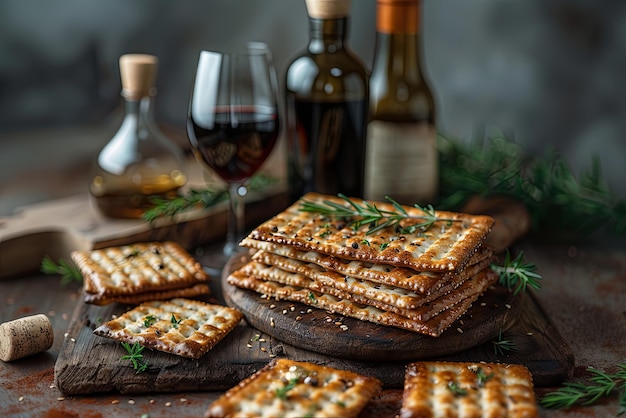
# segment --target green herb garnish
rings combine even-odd
[[[468,394],[467,390],[460,387],[457,383],[453,381],[449,381],[446,387],[456,396],[464,396]]]
[[[337,195],[347,203],[343,204],[328,200],[319,203],[306,200],[302,202],[299,210],[347,220],[349,226],[356,230],[364,226],[369,227],[367,235],[389,228],[394,228],[398,233],[405,234],[413,233],[419,230],[423,232],[429,230],[437,221],[458,222],[461,220],[449,218],[439,218],[431,204],[425,207],[415,204],[414,207],[420,210],[424,215],[410,215],[403,207],[389,196],[385,197],[393,206],[394,210],[381,210],[374,203],[367,201],[360,203],[354,201],[342,194]],[[400,223],[405,220],[419,220],[418,223],[402,227]]]
[[[175,313],[172,313],[171,318],[171,322],[174,328],[177,329],[182,320],[182,318],[178,319],[177,320],[174,314]]]
[[[145,327],[149,327],[154,324],[157,320],[157,318],[153,315],[149,315],[144,318],[144,325]]]
[[[502,334],[502,330],[500,328],[497,341],[492,341],[494,346],[494,351],[496,355],[503,355],[507,352],[514,351],[519,351],[515,343],[509,340],[504,339]]]
[[[499,274],[499,283],[509,289],[514,290],[514,294],[521,292],[525,292],[529,286],[536,290],[541,288],[540,280],[542,279],[542,276],[536,272],[536,264],[525,262],[523,260],[523,254],[522,250],[514,260],[507,248],[503,266],[499,266],[495,264],[490,265],[492,270]]]
[[[45,256],[42,260],[40,268],[42,273],[51,275],[56,274],[61,275],[61,284],[66,285],[73,282],[82,282],[83,278],[79,268],[63,259],[59,259],[58,263],[52,260],[49,256]]]
[[[621,409],[618,415],[626,414],[626,362],[618,364],[618,371],[612,375],[591,367],[587,369],[592,375],[587,383],[581,382],[566,382],[563,387],[554,392],[549,393],[540,399],[540,404],[546,408],[555,409],[568,408],[577,405],[587,406],[595,403],[602,398],[607,397],[615,393],[618,395],[618,402]]]
[[[482,368],[478,367],[475,371],[477,379],[477,386],[480,388],[484,387],[484,386],[486,382],[494,377],[493,373],[488,374],[490,375],[486,375],[482,369]]]
[[[278,398],[283,399],[283,400],[287,398],[287,393],[291,390],[297,386],[299,379],[297,378],[292,378],[282,388],[277,388],[275,392],[275,393]]]
[[[130,344],[125,342],[121,342],[121,344],[125,349],[129,353],[121,357],[120,360],[129,360],[133,366],[136,371],[136,373],[140,373],[146,370],[149,364],[143,359],[143,354],[144,346],[140,345],[139,343],[135,343],[131,346]]]
[[[440,200],[437,207],[444,210],[461,210],[464,204],[473,196],[506,196],[523,203],[529,212],[532,221],[531,230],[553,238],[585,238],[591,233],[603,228],[617,234],[626,233],[626,199],[621,198],[611,191],[603,177],[599,160],[595,158],[591,160],[591,169],[577,177],[560,155],[550,150],[544,156],[532,156],[527,154],[520,145],[500,135],[471,142],[453,141],[439,134],[438,143],[440,162]]]

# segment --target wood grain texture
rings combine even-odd
[[[132,307],[118,304],[101,307],[85,304],[82,300],[77,303],[55,365],[55,384],[66,395],[87,394],[112,391],[128,394],[163,392],[210,391],[228,389],[266,364],[273,358],[282,356],[299,361],[310,361],[356,372],[378,378],[383,382],[385,390],[402,388],[407,360],[401,360],[385,353],[378,344],[382,341],[386,346],[396,344],[393,340],[386,341],[380,337],[391,331],[382,327],[371,328],[376,344],[363,349],[382,353],[380,358],[370,361],[340,357],[346,348],[336,341],[332,344],[338,355],[321,354],[304,348],[310,340],[306,333],[306,327],[302,328],[302,338],[308,338],[296,346],[280,340],[251,326],[244,321],[223,341],[201,359],[192,360],[154,351],[145,350],[145,359],[149,364],[148,371],[137,374],[127,362],[119,361],[125,352],[118,342],[95,336],[92,331],[98,324],[114,315],[118,315]],[[496,355],[491,340],[457,353],[431,357],[436,360],[506,362],[524,364],[532,371],[535,387],[555,385],[572,375],[574,361],[572,353],[532,295],[519,299],[519,314],[504,333],[506,338],[515,341],[519,351]],[[221,280],[216,279],[211,282],[212,295],[222,295]],[[328,331],[332,336],[331,330],[339,327],[331,323]],[[207,300],[215,303],[223,300]]]

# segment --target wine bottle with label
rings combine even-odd
[[[362,61],[349,47],[347,42],[350,5],[350,0],[306,0],[309,23],[309,42],[306,50],[291,62],[286,72],[286,115],[288,142],[288,169],[290,199],[295,200],[305,193],[311,191],[329,194],[343,193],[349,196],[363,197],[363,187],[366,131],[368,108],[368,71]]]
[[[425,79],[420,54],[420,10],[421,0],[377,0],[377,19],[376,42],[372,71],[369,83],[370,91],[370,107],[367,136],[365,187],[365,198],[375,200],[383,200],[388,195],[403,204],[419,204],[434,203],[438,192],[438,156],[436,143],[435,104],[432,92]]]
[[[98,157],[95,172],[88,188],[100,212],[111,218],[140,218],[145,210],[152,206],[152,198],[168,198],[175,197],[180,189],[186,182],[186,176],[183,169],[183,154],[181,149],[160,131],[154,119],[153,104],[156,93],[155,83],[158,60],[156,56],[144,54],[127,54],[120,57],[119,63],[122,82],[122,95],[125,106],[125,116],[117,132],[101,151]]]

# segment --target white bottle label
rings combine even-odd
[[[413,124],[407,123],[394,123],[379,121],[372,121],[368,126],[366,154],[365,179],[365,198],[369,200],[385,201],[385,196],[389,196],[400,203],[411,205],[417,203],[422,205],[435,202],[438,186],[438,156],[436,142],[436,131],[434,126],[424,123]]]

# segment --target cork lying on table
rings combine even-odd
[[[54,339],[54,334],[50,320],[45,314],[36,314],[0,324],[0,360],[7,362],[28,356],[48,350],[52,346]]]

